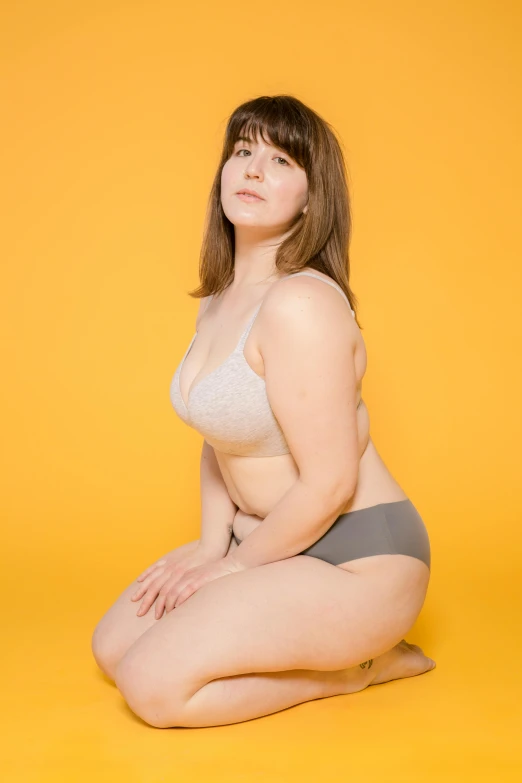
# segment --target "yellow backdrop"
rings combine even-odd
[[[520,713],[520,622],[522,385],[521,380],[521,5],[510,1],[413,0],[266,4],[95,0],[74,3],[21,1],[1,9],[2,121],[2,414],[3,735],[7,780],[238,781],[348,780],[363,781],[515,780],[522,767],[515,740]],[[342,138],[348,165],[353,208],[352,277],[369,358],[363,392],[371,417],[371,434],[385,462],[425,519],[432,541],[432,580],[422,614],[408,638],[438,662],[435,672],[348,696],[310,702],[260,720],[199,731],[154,731],[133,716],[117,690],[99,673],[89,648],[95,623],[129,583],[164,551],[199,536],[199,436],[176,417],[169,400],[170,379],[194,331],[197,302],[186,295],[198,282],[197,262],[206,203],[228,114],[240,103],[259,94],[292,93],[325,116]]]

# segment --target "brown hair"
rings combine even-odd
[[[351,308],[356,312],[357,300],[349,285],[350,266],[349,247],[351,232],[350,202],[344,158],[339,141],[329,123],[295,97],[288,95],[258,97],[242,104],[233,112],[228,121],[220,160],[208,201],[199,265],[200,286],[188,294],[197,298],[220,293],[232,282],[234,274],[234,227],[224,213],[221,203],[221,173],[223,167],[232,154],[239,136],[255,140],[259,132],[264,140],[285,152],[305,170],[308,182],[308,208],[306,214],[297,214],[291,234],[276,248],[275,265],[280,274],[291,274],[307,266],[325,274],[337,282],[348,298]]]

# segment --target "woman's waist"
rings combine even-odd
[[[250,457],[222,452],[215,448],[215,454],[224,480],[231,498],[236,505],[245,513],[263,518],[267,516],[277,503],[299,477],[299,469],[291,453],[265,457]],[[369,421],[366,407],[364,402],[359,409],[357,421],[358,429],[359,462],[358,471],[360,476],[372,471],[370,463],[376,459],[370,447],[372,443],[369,430]],[[366,487],[369,482],[367,476],[363,483]]]
[[[288,455],[265,458],[257,458],[233,457],[215,452],[231,499],[238,507],[238,515],[237,524],[245,525],[252,529],[270,513],[299,477],[299,473],[295,461]],[[367,446],[360,460],[356,488],[339,514],[363,509],[374,505],[402,500],[408,497],[387,469],[379,455],[370,437]]]
[[[299,475],[297,466],[291,454],[286,454],[269,457],[246,457],[222,453],[216,450],[215,454],[226,486],[232,500],[244,514],[264,518],[275,506],[280,499],[296,481]]]

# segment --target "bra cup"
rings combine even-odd
[[[253,452],[259,456],[289,452],[283,433],[271,409],[266,392],[266,385],[264,379],[257,375],[246,361],[242,353],[238,353],[221,368],[212,374],[211,383],[203,379],[191,395],[190,404],[191,425],[201,433],[210,444],[223,451],[240,455],[247,455]]]
[[[272,410],[267,396],[265,380],[255,373],[246,360],[243,351],[247,339],[262,304],[262,300],[251,317],[235,349],[223,363],[192,386],[186,406],[181,394],[179,381],[184,362],[197,335],[194,335],[173,377],[170,388],[170,398],[177,415],[186,423],[201,434],[210,445],[225,453],[241,456],[276,456],[290,453],[284,434]],[[335,283],[305,270],[285,277],[304,275],[319,279],[335,288],[349,304],[347,297]]]

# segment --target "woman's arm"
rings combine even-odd
[[[333,486],[331,491],[305,484],[298,478],[276,506],[265,518],[226,558],[240,569],[250,568],[288,558],[300,553],[317,541],[332,525],[341,512],[342,508],[346,503],[348,494],[345,490],[336,492]]]
[[[355,368],[357,329],[346,303],[331,287],[300,277],[286,282],[282,288],[275,284],[266,298],[260,316],[264,320],[259,343],[264,362],[267,397],[281,427],[300,476],[257,528],[252,531],[227,558],[237,567],[251,568],[297,555],[318,540],[332,525],[356,490],[359,470],[357,415],[357,382]]]
[[[213,449],[208,443],[204,441],[201,455],[200,466],[201,522],[201,534],[198,549],[203,550],[218,559],[225,557],[229,549],[232,533],[232,526],[238,507],[231,499]]]

